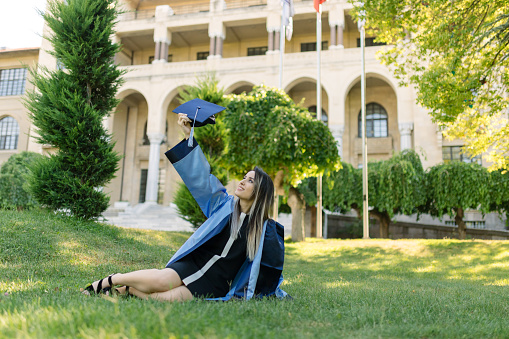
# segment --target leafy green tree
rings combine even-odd
[[[490,184],[489,193],[491,200],[489,210],[495,212],[509,214],[509,171],[499,170],[490,172]]]
[[[231,100],[224,115],[224,120],[228,129],[227,146],[224,161],[231,174],[238,177],[242,176],[256,165],[261,167],[272,177],[279,192],[288,191],[288,203],[292,211],[292,239],[296,241],[303,240],[304,236],[304,197],[296,188],[300,181],[307,177],[322,175],[326,169],[337,170],[340,165],[336,142],[327,126],[313,118],[307,110],[295,104],[287,94],[278,89],[261,86],[256,86],[250,93],[230,96]]]
[[[418,154],[412,150],[406,150],[385,161],[371,162],[368,166],[368,201],[371,208],[370,215],[378,220],[380,225],[380,237],[385,238],[389,237],[388,228],[390,223],[395,214],[403,214],[410,215],[418,212],[419,207],[425,203],[425,194],[423,185],[424,177],[424,171]],[[330,210],[345,213],[353,209],[357,212],[359,219],[362,215],[362,170],[353,168],[350,164],[343,163],[343,168],[331,174],[326,180],[324,187],[324,207]]]
[[[455,220],[458,227],[459,239],[466,239],[466,225],[463,219],[465,210],[470,209],[474,209],[479,210],[483,213],[489,212],[491,208],[495,208],[498,206],[492,204],[492,187],[489,172],[483,167],[477,164],[452,161],[451,162],[439,164],[428,169],[426,176],[427,203],[424,211],[441,219],[444,215],[448,215]]]
[[[103,125],[103,119],[108,116],[118,103],[115,95],[120,85],[123,72],[113,64],[114,57],[121,46],[110,41],[118,12],[116,0],[72,0],[62,1],[50,0],[44,16],[45,21],[52,32],[47,39],[52,43],[54,50],[49,52],[59,61],[59,69],[52,71],[45,68],[31,71],[32,81],[36,89],[28,94],[27,105],[32,120],[37,129],[39,143],[50,145],[56,149],[55,153],[37,162],[33,167],[29,183],[34,197],[42,204],[56,210],[68,210],[74,216],[87,219],[98,217],[108,207],[109,197],[102,191],[102,187],[112,179],[118,167],[119,155],[113,151],[114,145],[109,134]]]
[[[405,85],[412,84],[418,90],[417,102],[429,109],[433,120],[443,126],[445,135],[451,138],[461,138],[465,140],[465,148],[472,156],[487,152],[487,160],[493,162],[493,168],[509,168],[509,133],[508,122],[505,110],[508,106],[507,92],[509,81],[507,70],[509,65],[509,2],[505,0],[437,0],[431,1],[395,0],[365,0],[364,6],[369,34],[376,34],[378,40],[392,45],[380,53],[381,59]],[[355,11],[358,17],[361,8],[356,6]]]
[[[424,170],[418,154],[412,150],[406,150],[395,155],[388,160],[368,164],[368,184],[369,204],[372,208],[369,214],[379,221],[380,225],[380,238],[389,238],[388,230],[391,219],[397,214],[401,214],[410,215],[418,212],[419,206],[425,204]]]
[[[211,171],[221,182],[226,183],[228,180],[228,172],[220,165],[221,157],[225,148],[226,133],[223,118],[223,112],[216,116],[216,124],[203,126],[199,128],[194,128],[194,136],[202,149],[211,167]],[[224,89],[219,86],[219,81],[213,72],[198,77],[196,81],[195,85],[187,87],[179,93],[181,104],[196,98],[202,99],[218,105],[225,106],[227,102],[224,92]],[[194,228],[198,227],[207,219],[187,188],[184,183],[180,183],[177,190],[174,201],[177,207],[177,211],[180,216],[191,223]]]
[[[328,210],[341,213],[347,213],[352,209],[356,211],[359,218],[361,217],[363,201],[362,196],[362,171],[354,168],[351,164],[342,161],[342,168],[339,170],[324,176],[323,195],[323,206]]]
[[[9,209],[15,209],[19,210],[32,208],[38,206],[37,202],[30,193],[27,184],[26,180],[29,173],[29,166],[43,157],[43,156],[37,153],[25,151],[11,156],[0,168],[0,208]]]

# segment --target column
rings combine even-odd
[[[213,37],[210,37],[209,55],[209,57],[215,55],[216,51],[215,43],[216,41],[215,37],[212,36]]]
[[[331,41],[331,47],[336,46],[331,49],[339,49],[344,48],[343,43],[343,31],[345,23],[345,13],[344,15],[345,10],[344,5],[337,2],[335,3],[331,2],[330,7],[328,20],[329,20],[330,31]]]
[[[146,197],[145,199],[146,203],[157,204],[158,192],[159,167],[160,157],[160,146],[165,134],[160,133],[148,133],[147,135],[150,141],[149,165],[147,177]]]
[[[342,159],[343,155],[343,137],[345,126],[342,124],[333,124],[335,125],[330,125],[329,128],[334,138],[338,143],[337,148],[338,146],[338,153]]]
[[[273,51],[274,49],[274,31],[268,31],[268,51]]]
[[[210,19],[208,30],[208,35],[211,40],[210,41],[209,58],[221,58],[223,51],[223,42],[225,38],[226,34],[226,29],[222,21],[215,16]]]
[[[274,33],[274,46],[275,44],[274,50],[279,51],[280,49],[280,31],[278,30],[277,29]]]
[[[157,60],[159,60],[160,50],[161,50],[160,46],[161,48],[161,43],[158,41],[155,42],[155,47],[154,58],[153,62]]]
[[[343,25],[345,24],[341,24],[337,26],[337,46],[340,48],[344,48],[344,43],[343,45],[344,37],[344,32]]]
[[[161,48],[159,56],[159,59],[163,61],[164,62],[168,62],[168,50],[170,43],[168,40],[161,42]]]
[[[220,35],[216,36],[216,53],[215,55],[219,57],[222,57],[223,49],[223,45],[224,37],[223,35]]]
[[[336,25],[334,24],[332,25],[330,25],[330,46],[336,46]]]
[[[168,60],[168,49],[171,42],[171,32],[169,32],[167,25],[168,20],[170,16],[174,15],[174,13],[170,6],[166,5],[156,6],[155,17],[154,39],[155,45],[154,59],[153,63],[166,63]]]
[[[409,123],[400,123],[398,124],[400,133],[400,147],[401,151],[405,150],[406,149],[412,149],[412,142],[411,135],[414,127],[412,122],[407,122]]]

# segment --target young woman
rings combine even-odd
[[[271,178],[258,167],[248,172],[240,182],[233,196],[227,194],[223,185],[210,172],[210,167],[195,139],[192,147],[188,146],[187,140],[190,134],[190,120],[186,114],[179,113],[178,122],[187,137],[165,154],[172,163],[204,213],[208,218],[173,256],[164,269],[141,270],[123,274],[114,274],[90,284],[85,290],[85,294],[118,292],[120,294],[128,294],[143,298],[171,301],[184,301],[197,297],[215,300],[228,300],[232,298],[242,298],[249,299],[253,297],[274,296],[282,298],[288,295],[278,287],[283,280],[282,273],[284,258],[284,250],[283,227],[268,216],[273,203],[274,187]]]

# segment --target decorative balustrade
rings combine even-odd
[[[195,13],[205,12],[209,12],[210,8],[209,3],[204,3],[200,4],[178,4],[170,6],[176,15],[190,14]],[[149,19],[155,17],[155,8],[145,10],[129,11],[120,15],[119,18],[120,21],[125,21],[140,20]],[[267,6],[267,0],[225,0],[226,6],[226,10],[259,6]]]
[[[125,21],[140,20],[154,18],[155,16],[155,9],[150,9],[146,10],[130,11],[120,14],[119,18],[120,21]]]
[[[257,6],[263,6],[267,5],[267,0],[226,0],[226,10],[233,9],[250,7]]]

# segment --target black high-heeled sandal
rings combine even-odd
[[[102,294],[107,294],[111,292],[113,284],[112,283],[112,276],[116,274],[116,273],[110,275],[106,278],[99,280],[99,281],[96,288],[94,290],[93,283],[89,284],[84,290],[89,292],[89,294],[97,294],[95,295]],[[104,279],[107,279],[109,286],[104,288],[102,288],[102,284]]]
[[[121,286],[118,288],[112,288],[110,291],[112,295],[115,295],[121,297],[130,298],[135,296],[129,292],[129,286]],[[119,288],[123,288],[121,287],[125,287],[125,289],[124,293],[121,293],[119,289]],[[104,289],[108,289],[108,286],[107,288]]]
[[[129,288],[130,288],[129,286],[125,286],[125,290],[123,294],[120,294],[119,292],[119,295],[125,298],[130,298],[135,297],[134,295],[129,292]],[[116,291],[118,292],[118,290]]]

